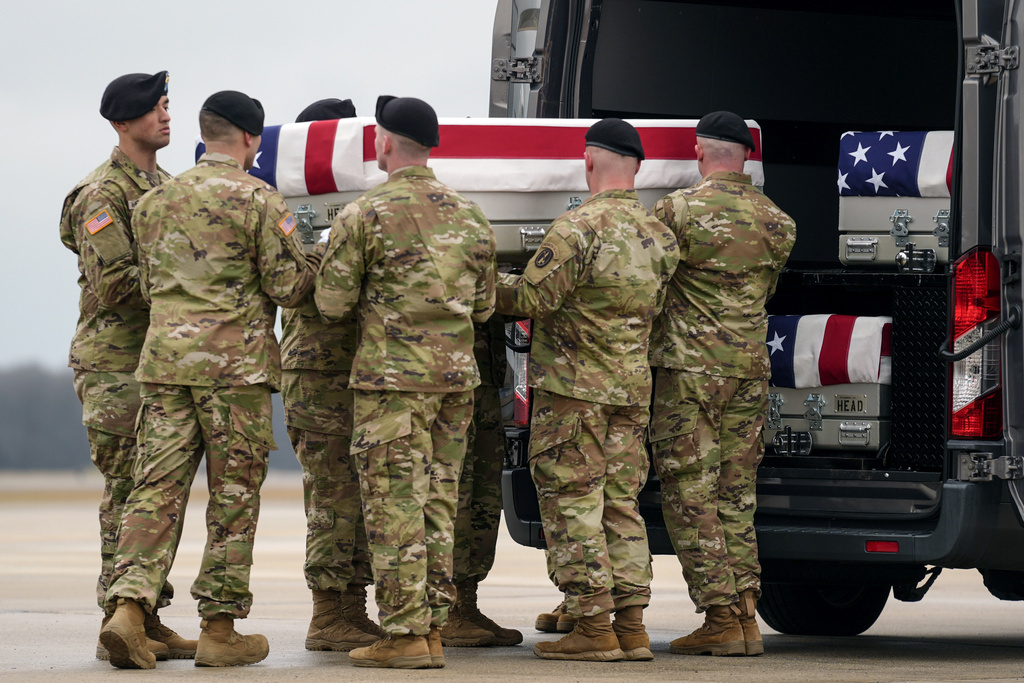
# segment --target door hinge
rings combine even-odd
[[[971,74],[994,74],[1006,70],[1016,69],[1019,65],[1019,47],[1015,46],[1002,48],[997,45],[982,45],[966,48],[966,73]]]
[[[957,455],[959,470],[958,479],[962,481],[990,481],[994,479],[1024,479],[1024,458],[1006,455],[995,458],[992,453],[972,453],[962,452]]]
[[[507,81],[514,83],[540,83],[541,77],[542,57],[518,57],[509,59],[494,59],[492,65],[492,80]]]

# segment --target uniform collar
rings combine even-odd
[[[434,179],[435,175],[432,169],[422,165],[413,165],[398,169],[389,174],[388,181],[395,180],[400,178],[415,177],[425,177]]]
[[[243,171],[242,166],[235,158],[223,153],[215,152],[205,152],[196,164],[206,162],[220,164],[231,166]]]
[[[752,179],[750,175],[744,173],[729,171],[716,171],[705,176],[704,180],[713,179],[722,180],[726,180],[739,183],[752,184]]]
[[[161,179],[161,175],[166,175],[166,172],[158,166],[158,170],[155,174],[146,172],[138,167],[118,146],[114,146],[110,159],[113,166],[120,169],[129,177],[136,181],[140,188],[145,189],[150,189],[158,185]]]
[[[638,194],[636,190],[618,189],[609,189],[593,195],[583,202],[585,204],[595,200],[609,198],[638,200]]]

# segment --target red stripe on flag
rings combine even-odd
[[[831,315],[827,321],[824,329],[821,350],[819,357],[819,377],[821,385],[838,384],[844,384],[850,382],[847,364],[855,317],[842,315]]]
[[[304,173],[307,190],[310,195],[329,193],[337,191],[337,186],[334,179],[332,165],[334,145],[338,120],[312,122],[307,133]]]
[[[892,353],[892,323],[884,323],[882,330],[882,336],[880,352],[880,356],[885,357],[891,357]]]
[[[480,125],[441,125],[440,130],[440,145],[431,152],[431,158],[462,159],[580,159],[585,149],[585,127]],[[696,161],[695,149],[696,139],[694,127],[640,127],[638,129],[647,159]],[[376,157],[374,146],[374,126],[365,126],[363,136],[363,162],[374,161]],[[761,161],[760,130],[751,129],[757,149],[751,155],[752,160]]]

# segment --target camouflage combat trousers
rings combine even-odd
[[[358,476],[348,449],[352,433],[352,391],[348,389],[348,374],[311,370],[284,370],[282,376],[282,393],[289,436],[303,473],[304,506],[307,522],[304,573],[307,585],[312,590],[344,591],[349,585],[364,586],[373,582],[363,518]]]
[[[87,429],[91,459],[104,478],[104,490],[99,507],[101,567],[96,587],[97,602],[101,609],[106,609],[106,594],[112,573],[121,519],[125,502],[133,486],[132,472],[138,451],[135,435],[136,420],[141,407],[138,383],[131,372],[98,372],[75,370],[74,389],[83,406],[83,424]],[[161,592],[156,607],[165,607],[173,596],[173,587],[167,582]]]
[[[139,458],[134,484],[122,522],[112,584],[107,595],[107,604],[113,606],[118,598],[131,598],[152,610],[158,588],[164,584],[178,546],[191,485],[205,450],[209,495],[206,517],[208,536],[200,571],[191,589],[200,617],[206,619],[222,615],[244,619],[253,603],[249,585],[253,545],[260,504],[259,490],[266,476],[269,451],[276,447],[272,437],[270,388],[266,385],[212,387],[142,384],[142,410],[139,428]]]
[[[505,436],[498,387],[481,385],[475,389],[473,419],[467,438],[467,450],[458,489],[458,509],[455,520],[454,575],[456,583],[471,580],[482,581],[493,566],[502,506],[501,481],[505,449]]]
[[[763,454],[762,431],[767,404],[767,381],[722,377],[658,368],[655,384],[650,437],[663,498],[663,514],[692,599],[700,613],[712,605],[727,605],[737,602],[739,593],[750,588],[760,593],[760,568],[753,520],[756,507],[756,473]]]
[[[567,612],[575,616],[589,616],[633,606],[647,606],[650,597],[651,561],[646,530],[636,499],[649,473],[649,460],[643,441],[649,415],[648,407],[613,406],[588,402],[534,389],[530,444],[530,470],[538,492],[542,523],[547,542],[548,573],[565,596]]]
[[[472,417],[473,395],[471,391],[448,393],[377,392],[356,390],[354,404],[354,432],[351,451],[357,463],[381,626],[388,634],[427,634],[431,625],[442,626],[447,621],[448,609],[454,601],[453,564],[453,531],[458,495],[458,485],[466,448],[466,433]]]

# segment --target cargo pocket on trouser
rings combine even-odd
[[[582,450],[583,428],[581,419],[576,411],[557,412],[559,397],[537,391],[530,441],[531,455],[529,463],[532,477],[537,489],[542,520],[547,546],[548,571],[556,585],[565,592],[574,609],[579,609],[578,596],[591,592],[587,558],[588,542],[592,531],[601,529],[601,486],[595,486]]]
[[[248,614],[252,600],[249,584],[254,539],[260,507],[259,492],[266,475],[270,450],[276,448],[272,432],[270,394],[265,385],[216,389],[211,392],[213,417],[211,432],[211,442],[207,444],[207,468],[211,500],[207,511],[209,541],[201,572],[192,588],[192,595],[200,601],[199,610],[204,619],[220,614],[243,617]]]
[[[403,632],[410,618],[417,628],[429,618],[425,597],[426,550],[423,528],[423,505],[426,499],[427,481],[425,466],[421,464],[422,472],[414,476],[413,448],[410,442],[413,413],[411,409],[376,417],[355,425],[350,452],[359,473],[360,488],[364,505],[364,520],[372,562],[378,604],[381,610],[381,622],[384,627],[400,624]],[[377,400],[359,393],[356,399],[358,412],[361,400]]]
[[[677,553],[681,550],[697,547],[697,521],[687,515],[688,504],[699,491],[701,484],[702,463],[696,429],[699,416],[699,405],[695,403],[676,403],[670,406],[661,400],[656,390],[649,433],[653,457],[662,492],[662,508],[668,532]]]

